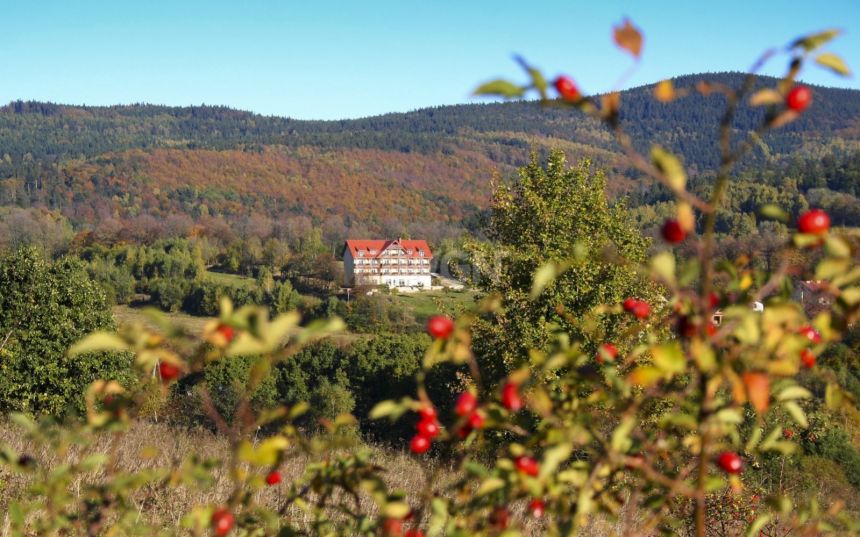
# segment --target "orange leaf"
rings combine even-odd
[[[629,19],[625,18],[624,23],[620,26],[616,26],[613,30],[613,37],[616,44],[623,49],[629,52],[636,59],[640,58],[643,41],[643,37],[639,30],[632,25]]]
[[[745,372],[742,377],[747,393],[747,397],[754,408],[760,413],[766,411],[769,406],[771,389],[770,388],[770,378],[766,373],[760,372]]]

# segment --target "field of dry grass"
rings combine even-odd
[[[38,468],[33,474],[11,473],[0,467],[0,512],[5,517],[0,522],[0,536],[8,535],[10,502],[27,497],[27,490],[37,478],[44,482],[44,474],[61,465],[72,463],[94,453],[115,453],[121,470],[135,472],[151,469],[168,467],[192,453],[207,458],[226,460],[229,448],[226,440],[206,431],[181,431],[162,424],[139,422],[127,433],[120,435],[106,433],[98,437],[86,450],[71,446],[61,458],[49,449],[35,449],[18,426],[4,421],[0,426],[0,437],[6,445],[19,453],[27,453],[35,459]],[[183,484],[146,486],[135,493],[131,498],[140,519],[171,533],[184,534],[179,522],[196,506],[225,503],[231,491],[231,483],[226,466],[213,469],[211,486],[201,487]],[[407,453],[371,446],[373,462],[385,468],[384,478],[390,487],[407,492],[407,497],[423,489],[426,470],[439,461],[423,465]],[[285,504],[285,488],[276,486],[256,492],[255,501],[277,511]],[[280,469],[286,484],[301,476],[310,460],[307,455],[300,454],[287,460]],[[300,527],[305,526],[311,519],[297,508],[291,506],[285,511],[291,522]],[[620,528],[601,523],[582,535],[603,536],[618,534]],[[68,484],[68,491],[74,498],[81,498],[85,491],[85,478],[78,478]],[[529,521],[526,527],[527,535],[541,535],[540,523]],[[362,511],[373,514],[376,508],[368,496],[361,499]],[[522,520],[526,516],[524,504],[512,508],[512,517]],[[456,477],[453,471],[442,467],[441,481],[450,481]],[[97,482],[103,475],[104,469],[87,475],[86,482]]]

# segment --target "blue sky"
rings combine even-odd
[[[522,77],[510,56],[518,52],[551,76],[563,72],[572,75],[588,93],[609,90],[631,60],[612,45],[610,28],[628,15],[646,36],[642,65],[624,86],[634,86],[676,75],[708,71],[745,70],[765,48],[783,45],[798,35],[830,27],[842,28],[846,33],[829,47],[860,72],[860,0],[708,1],[515,1],[382,0],[342,1],[176,0],[170,1],[0,0],[4,22],[0,40],[0,104],[17,99],[96,105],[142,102],[173,105],[220,104],[265,114],[310,119],[350,118],[475,100],[468,94],[479,82],[498,77]],[[857,77],[842,79],[820,69],[807,68],[801,78],[816,84],[860,88]],[[767,72],[778,74],[785,68],[786,60],[782,55]]]

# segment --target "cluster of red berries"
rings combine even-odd
[[[650,315],[651,311],[650,305],[646,302],[635,298],[628,298],[624,300],[623,305],[624,310],[640,319],[646,318]]]
[[[416,426],[417,433],[412,439],[410,443],[410,448],[413,453],[420,454],[426,453],[430,449],[432,440],[440,434],[440,427],[437,418],[437,411],[432,405],[426,404],[419,409],[420,420]]]
[[[458,416],[467,418],[465,423],[458,428],[457,433],[460,438],[465,438],[474,430],[483,428],[486,417],[482,410],[477,407],[477,398],[472,392],[464,392],[458,398],[455,405],[455,412]]]

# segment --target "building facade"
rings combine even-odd
[[[395,240],[347,240],[344,246],[343,256],[344,268],[344,283],[347,287],[366,285],[386,285],[393,288],[419,288],[428,289],[432,286],[430,272],[432,253],[425,240],[413,240],[397,239]]]

